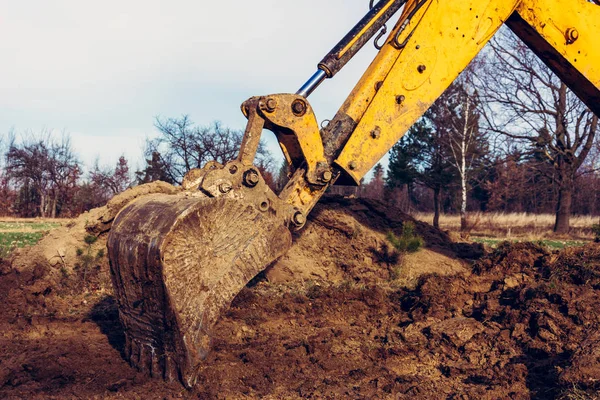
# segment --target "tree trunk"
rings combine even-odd
[[[46,196],[43,194],[41,194],[40,199],[40,216],[43,218],[47,217],[46,216]]]
[[[439,187],[434,188],[434,212],[433,225],[435,228],[439,228],[440,207],[440,199],[441,191]]]
[[[51,218],[56,218],[57,206],[58,195],[56,192],[55,194],[52,201]]]
[[[556,217],[555,221],[554,232],[564,234],[568,233],[570,228],[570,224],[569,220],[571,212],[571,208],[573,187],[573,181],[567,178],[565,181],[561,182],[559,192],[556,210]]]
[[[463,134],[461,139],[461,162],[460,167],[461,189],[461,204],[460,215],[461,225],[460,227],[461,237],[464,238],[467,236],[467,217],[466,213],[467,205],[467,175],[466,154],[467,148],[466,144],[467,132],[467,127],[469,104],[467,100],[467,104],[465,116],[465,126]]]

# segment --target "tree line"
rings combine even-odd
[[[380,171],[372,183],[377,189],[366,187],[362,194],[369,195],[370,188],[378,194],[385,185],[386,195],[405,207],[434,212],[434,225],[439,225],[439,213],[461,213],[461,231],[466,232],[470,228],[466,210],[511,212],[552,213],[556,215],[554,232],[568,233],[570,214],[600,214],[598,165],[600,153],[597,138],[599,118],[524,45],[507,30],[502,30],[482,53],[445,92],[399,142],[392,148],[386,179]]]
[[[115,195],[132,186],[159,180],[180,185],[186,172],[194,168],[201,168],[207,161],[214,160],[224,163],[236,157],[243,135],[242,131],[230,129],[216,122],[209,126],[196,126],[187,115],[177,118],[156,118],[155,125],[159,133],[157,137],[147,140],[144,151],[145,167],[132,172],[126,158],[122,155],[114,166],[101,166],[97,159],[84,173],[84,166],[74,152],[68,135],[64,133],[59,137],[48,131],[35,134],[18,135],[11,133],[4,140],[0,138],[0,216],[56,218],[77,216],[83,212],[103,205]],[[272,165],[273,161],[263,142],[258,149],[257,165],[268,182],[273,182]]]
[[[372,180],[361,188],[332,188],[332,192],[387,199],[407,210],[434,211],[434,225],[439,225],[439,213],[460,213],[462,232],[469,230],[468,210],[556,214],[555,232],[563,233],[569,231],[569,216],[573,214],[600,214],[600,176],[598,172],[600,149],[597,138],[598,118],[525,46],[504,28],[477,58],[391,150],[388,170],[379,165],[375,167]],[[103,204],[114,195],[133,185],[159,180],[179,185],[186,172],[213,160],[223,163],[236,157],[243,135],[242,131],[228,128],[216,122],[208,126],[197,126],[185,115],[178,118],[156,118],[155,123],[159,135],[147,141],[144,151],[146,166],[133,172],[123,156],[113,167],[101,167],[97,161],[86,172],[74,153],[67,134],[57,138],[47,132],[17,137],[13,133],[0,143],[0,214],[27,217],[70,217]],[[287,167],[274,172],[273,159],[262,143],[256,161],[271,186],[281,188],[287,182]]]

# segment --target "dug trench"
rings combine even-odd
[[[289,253],[242,290],[214,329],[213,350],[200,370],[199,385],[192,391],[149,378],[131,368],[123,358],[124,338],[110,284],[107,260],[99,257],[84,278],[75,251],[85,232],[99,236],[96,248],[101,248],[118,204],[80,216],[70,227],[52,233],[37,246],[3,262],[0,272],[0,327],[0,398],[117,398],[121,399],[160,398],[238,399],[249,398],[414,398],[433,399],[567,398],[575,391],[582,396],[594,396],[600,377],[599,297],[600,293],[600,247],[593,245],[553,252],[532,244],[504,244],[491,253],[482,255],[480,249],[452,243],[446,234],[413,220],[396,209],[370,200],[331,198],[319,205]],[[385,236],[388,231],[399,233],[409,220],[428,245],[413,255],[399,256],[387,244]]]

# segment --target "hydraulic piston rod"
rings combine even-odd
[[[304,97],[308,97],[326,78],[331,78],[345,66],[348,62],[376,33],[380,31],[385,24],[406,2],[406,0],[381,0],[374,6],[370,10],[340,42],[328,53],[318,65],[318,70],[311,77],[296,93]]]

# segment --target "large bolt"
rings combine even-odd
[[[417,67],[417,71],[422,74],[426,69],[426,66],[422,64]]]
[[[371,136],[373,139],[377,139],[379,138],[381,134],[381,130],[380,127],[376,126],[371,132]]]
[[[350,161],[350,164],[349,162],[348,166],[350,170],[355,170],[357,167],[357,165],[355,161]]]
[[[301,211],[296,211],[293,217],[293,223],[299,227],[300,227],[304,225],[306,221],[306,217],[304,215]]]
[[[232,186],[230,182],[224,182],[219,185],[219,191],[223,194],[225,194],[231,191],[232,190]]]
[[[573,43],[578,39],[579,35],[577,29],[573,28],[568,28],[565,34],[568,45],[569,44]]]
[[[403,103],[405,99],[405,96],[403,95],[400,95],[396,96],[396,103],[399,105]]]
[[[323,182],[327,182],[331,181],[331,180],[333,176],[331,171],[325,170],[322,175],[322,180]]]
[[[307,107],[306,103],[302,100],[301,99],[298,99],[294,100],[291,106],[293,114],[299,117],[304,115],[306,113]]]
[[[277,105],[277,101],[273,98],[269,98],[268,100],[267,98],[266,104],[265,102],[267,112],[271,112],[275,111]]]
[[[244,181],[247,186],[252,187],[256,186],[259,183],[260,179],[258,174],[255,170],[251,169],[249,170],[248,170],[244,176]]]

